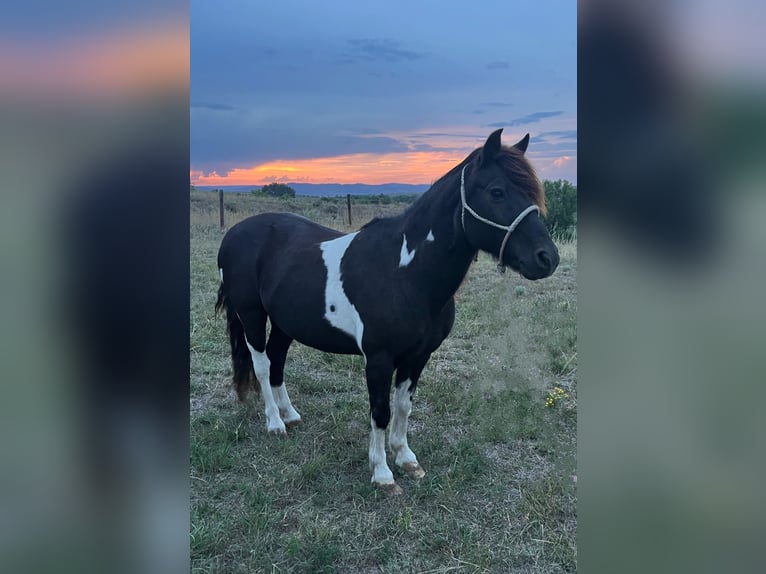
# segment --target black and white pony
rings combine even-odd
[[[497,130],[477,149],[439,180],[400,216],[374,219],[355,233],[344,234],[293,214],[265,213],[248,218],[231,228],[223,239],[217,259],[221,280],[216,310],[225,308],[232,352],[234,386],[241,401],[257,378],[264,399],[267,431],[284,435],[286,427],[302,421],[287,395],[283,377],[287,351],[293,340],[329,353],[364,355],[371,416],[370,462],[373,483],[399,490],[386,460],[385,431],[391,423],[389,443],[397,466],[416,479],[425,475],[406,438],[412,396],[428,359],[448,335],[454,323],[454,295],[479,249],[499,258],[499,268],[509,267],[530,280],[551,276],[559,262],[558,252],[537,212],[545,211],[543,189],[525,155],[529,134],[512,147],[501,146],[501,130]],[[392,377],[395,381],[393,412],[389,401]],[[267,318],[272,326],[266,339]]]

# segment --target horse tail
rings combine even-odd
[[[228,296],[225,284],[222,281],[218,291],[218,297],[215,306],[215,314],[218,315],[222,310],[226,310],[227,330],[229,334],[232,360],[233,384],[240,402],[245,400],[249,389],[254,388],[257,394],[259,386],[255,384],[256,380],[251,357],[247,344],[243,325],[238,316]]]

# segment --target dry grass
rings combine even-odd
[[[562,264],[552,278],[532,283],[514,274],[498,275],[491,260],[482,254],[459,291],[456,324],[452,334],[435,354],[422,376],[411,419],[410,444],[428,473],[419,483],[397,475],[405,494],[391,500],[370,485],[367,458],[369,419],[362,358],[324,354],[294,343],[287,360],[286,379],[293,402],[306,421],[282,440],[267,436],[261,405],[236,404],[229,389],[230,367],[224,321],[214,319],[212,311],[217,288],[216,252],[224,232],[218,229],[217,197],[200,191],[192,194],[191,257],[191,319],[192,418],[191,457],[192,497],[191,547],[194,572],[570,572],[576,570],[576,262],[575,245],[561,245]],[[227,220],[230,224],[258,211],[293,211],[344,231],[345,203],[318,199],[270,200],[227,194]],[[355,228],[373,216],[397,213],[403,206],[354,206]],[[546,408],[547,393],[559,386],[569,397]]]

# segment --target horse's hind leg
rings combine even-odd
[[[252,388],[255,381],[255,375],[250,351],[245,344],[246,340],[243,327],[239,319],[235,317],[232,323],[230,321],[231,345],[232,352],[233,386],[238,396],[239,401],[244,402],[247,398],[248,392]]]
[[[424,476],[425,472],[418,462],[416,456],[409,447],[407,437],[408,420],[412,406],[412,397],[415,391],[419,377],[431,354],[426,354],[416,359],[409,364],[400,366],[396,374],[396,385],[394,393],[393,410],[389,440],[390,447],[395,457],[395,463],[413,478],[419,479]]]
[[[251,308],[246,311],[240,311],[239,317],[244,327],[247,346],[250,352],[255,375],[259,383],[261,392],[264,398],[267,427],[267,432],[279,435],[287,434],[285,424],[280,417],[279,411],[270,382],[270,362],[266,352],[266,327],[267,315],[264,309],[260,308]]]
[[[293,340],[273,323],[272,319],[272,329],[266,347],[266,353],[270,363],[270,384],[279,410],[284,422],[288,427],[301,423],[301,416],[294,408],[288,395],[284,382],[284,368],[288,349]]]
[[[255,379],[251,355],[246,343],[244,327],[229,298],[222,282],[218,294],[218,300],[215,308],[217,313],[225,308],[231,350],[233,377],[233,386],[240,401],[245,401]]]

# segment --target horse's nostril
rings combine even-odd
[[[550,269],[552,265],[551,257],[549,253],[544,249],[539,249],[536,253],[536,258],[538,265],[546,269]]]

